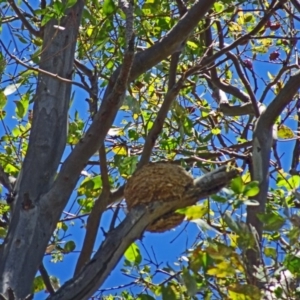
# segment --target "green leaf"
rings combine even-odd
[[[134,265],[139,265],[141,263],[142,259],[142,257],[140,253],[139,247],[134,243],[132,243],[125,252],[124,255],[126,259],[130,262],[136,264]]]
[[[189,41],[188,40],[187,45],[190,49],[194,50],[198,49],[199,46],[195,43],[191,41]]]
[[[223,261],[222,262],[215,264],[215,266],[210,268],[207,270],[207,274],[210,275],[214,276],[218,278],[223,278],[232,277],[235,273],[236,270],[235,269],[231,263],[232,262]]]
[[[243,181],[241,177],[237,177],[233,179],[230,184],[231,189],[237,194],[239,194],[243,193],[244,189],[244,185]]]
[[[257,195],[259,192],[259,182],[257,181],[254,181],[247,183],[245,186],[243,193],[244,196],[252,197]]]
[[[255,286],[251,285],[233,284],[229,286],[228,287],[228,292],[231,300],[260,300],[261,298],[261,293],[259,289]]]
[[[265,247],[263,250],[265,255],[268,257],[270,257],[274,259],[276,259],[277,255],[276,249],[274,248],[269,247]]]
[[[286,220],[285,218],[284,218],[276,212],[272,212],[268,213],[261,213],[257,214],[258,219],[262,222],[264,226],[264,230],[269,231],[277,231],[285,224]]]
[[[115,5],[113,1],[111,0],[104,0],[104,1],[102,9],[103,7],[103,13],[106,15],[108,15],[114,12],[115,8]]]
[[[0,238],[4,239],[5,238],[7,234],[7,230],[5,228],[1,227],[0,228]]]
[[[192,276],[187,268],[183,268],[183,270],[182,277],[187,289],[187,291],[190,297],[191,297],[195,296],[198,290],[197,285],[197,283],[194,277]]]
[[[244,16],[244,22],[246,23],[253,22],[255,19],[253,14],[251,13],[245,13]]]
[[[71,7],[77,3],[77,0],[68,0],[66,4],[66,8],[67,8]]]
[[[34,278],[33,287],[33,293],[35,293],[45,290],[46,286],[45,288],[44,282],[41,276],[40,275]]]
[[[25,109],[22,102],[21,101],[17,101],[17,100],[13,102],[16,104],[16,108],[15,110],[16,114],[19,119],[23,119],[23,118],[25,114]]]
[[[293,175],[292,177],[288,179],[288,182],[290,186],[294,189],[295,189],[299,188],[300,184],[300,176],[298,175]]]
[[[50,276],[50,280],[52,285],[54,289],[55,290],[56,290],[60,287],[60,283],[58,278],[54,276]]]
[[[0,109],[2,110],[5,106],[7,102],[7,99],[3,91],[0,91]]]
[[[224,220],[227,225],[233,232],[238,233],[240,232],[240,229],[238,225],[232,218],[228,212],[227,211],[224,215]]]
[[[76,246],[76,245],[74,241],[69,241],[64,245],[64,249],[65,253],[69,253],[75,250]]]
[[[176,288],[174,284],[168,283],[168,285],[162,287],[162,300],[177,300],[179,295]]]
[[[217,135],[221,133],[221,129],[216,127],[217,128],[213,128],[211,131],[213,135]]]
[[[202,218],[204,215],[208,213],[208,209],[207,205],[195,205],[176,210],[177,213],[183,214],[185,215],[187,220],[193,220]]]
[[[117,145],[113,147],[112,150],[115,154],[123,156],[127,156],[127,149],[126,145]]]
[[[220,2],[215,2],[214,5],[214,9],[216,13],[219,13],[224,10],[224,5]]]
[[[287,255],[284,260],[283,264],[291,273],[296,275],[299,276],[300,274],[300,258],[291,254],[287,254]]]
[[[295,135],[292,129],[287,126],[282,124],[278,127],[277,134],[278,138],[283,139],[291,139],[295,137]]]

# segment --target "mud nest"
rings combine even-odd
[[[142,203],[150,203],[154,201],[173,201],[178,198],[182,199],[188,188],[193,184],[193,177],[180,166],[168,163],[150,163],[134,173],[132,177],[128,181],[125,188],[124,194],[127,204],[128,209],[129,211],[135,206]],[[147,229],[149,232],[163,232],[171,229],[181,224],[185,216],[177,213],[171,212],[154,221]]]

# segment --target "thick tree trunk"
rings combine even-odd
[[[38,80],[38,85],[34,101],[33,120],[28,149],[15,189],[16,194],[9,231],[4,243],[0,259],[0,293],[7,294],[8,288],[12,289],[17,299],[22,299],[30,293],[34,277],[41,262],[48,242],[56,223],[50,206],[41,206],[39,200],[41,195],[47,192],[51,186],[66,144],[68,110],[71,91],[71,84],[45,74],[40,73]],[[44,43],[39,68],[53,74],[69,80],[72,78],[72,69],[77,37],[84,1],[79,0],[76,5],[66,11],[66,16],[59,22],[60,30],[55,25],[59,23],[53,19],[45,26]]]

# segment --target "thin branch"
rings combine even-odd
[[[51,295],[52,295],[56,292],[55,291],[50,280],[50,278],[46,269],[45,268],[43,263],[42,262],[39,268],[39,271],[40,273],[47,290],[50,294]]]
[[[103,143],[100,147],[99,151],[101,176],[103,187],[101,194],[98,199],[97,199],[87,222],[87,229],[82,250],[76,265],[75,273],[76,275],[89,260],[92,253],[98,230],[100,223],[101,217],[107,206],[110,194],[110,188],[105,148]],[[120,73],[119,81],[117,81],[115,89],[118,94],[121,95],[125,93],[127,85],[128,77],[129,76],[134,55],[133,18],[133,6],[124,0],[119,2],[126,15],[126,42],[128,46],[127,50],[125,53],[123,63],[123,67]]]
[[[226,55],[232,60],[237,72],[239,77],[244,85],[249,96],[253,107],[253,111],[254,111],[256,117],[258,117],[260,114],[258,107],[256,98],[251,86],[249,82],[246,78],[244,74],[241,69],[239,62],[237,58],[233,53],[229,51]]]
[[[82,84],[79,83],[60,76],[47,71],[40,68],[31,67],[31,66],[25,63],[17,57],[9,52],[9,51],[1,40],[0,39],[0,43],[5,50],[7,54],[8,55],[18,63],[28,69],[44,74],[57,79],[63,82],[72,84],[82,88],[83,89],[90,93],[92,91]]]
[[[138,164],[138,168],[139,168],[148,162],[150,158],[152,151],[152,149],[154,146],[159,134],[161,133],[165,119],[174,100],[180,91],[184,82],[184,77],[182,77],[167,93],[165,97],[164,101],[159,111],[152,127],[146,139],[142,155]]]
[[[207,75],[205,74],[201,75],[215,86],[221,90],[239,99],[243,102],[245,103],[249,103],[250,102],[250,98],[248,94],[247,94],[237,87],[234,86],[226,83],[220,80],[219,78],[213,79]]]
[[[299,14],[300,12],[300,2],[299,4],[298,0],[291,0],[291,2],[297,10],[298,12]]]
[[[37,30],[33,28],[19,9],[13,0],[8,0],[8,2],[19,18],[24,26],[24,27],[28,29],[28,30],[32,35],[40,37],[41,35],[40,31]]]
[[[189,76],[197,72],[202,69],[203,69],[212,63],[217,59],[224,55],[231,50],[235,48],[239,45],[244,43],[246,41],[250,40],[252,36],[257,34],[265,25],[269,19],[274,13],[277,9],[279,5],[285,2],[285,0],[278,0],[280,1],[273,0],[267,12],[258,23],[254,29],[253,30],[237,39],[229,45],[228,45],[221,49],[216,53],[211,56],[206,56],[203,60],[202,58],[201,62],[189,70],[187,76]]]

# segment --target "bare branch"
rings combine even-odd
[[[5,50],[8,55],[18,63],[26,68],[37,72],[54,78],[66,83],[72,84],[81,88],[85,90],[90,93],[92,91],[82,84],[75,81],[70,80],[66,78],[62,77],[57,74],[53,74],[53,73],[47,71],[40,68],[31,67],[31,66],[25,63],[14,55],[10,53],[10,51],[5,47],[4,43],[0,40],[1,45]]]
[[[291,0],[291,2],[297,10],[300,14],[300,2],[299,4],[298,0]]]
[[[144,149],[139,162],[138,167],[139,168],[148,162],[151,155],[153,146],[154,146],[159,134],[161,133],[165,119],[169,110],[171,106],[171,105],[178,94],[182,86],[184,81],[184,77],[182,77],[168,92],[165,97],[164,101],[160,109],[152,127],[147,137],[145,142]]]
[[[102,146],[99,151],[100,164],[100,168],[102,183],[103,188],[101,194],[95,202],[94,206],[87,220],[86,230],[86,234],[84,240],[83,246],[78,259],[75,270],[76,275],[89,260],[91,256],[97,235],[102,215],[106,208],[109,203],[110,195],[110,188],[106,158],[106,153],[105,148],[106,147]]]
[[[30,23],[27,20],[13,0],[8,0],[8,2],[19,18],[22,22],[22,23],[28,30],[32,35],[37,36],[41,36],[41,33],[32,27]]]
[[[39,268],[39,273],[40,271],[41,276],[46,287],[48,292],[49,292],[51,296],[52,295],[56,292],[55,291],[50,280],[47,270],[45,268],[43,263],[42,263]]]

